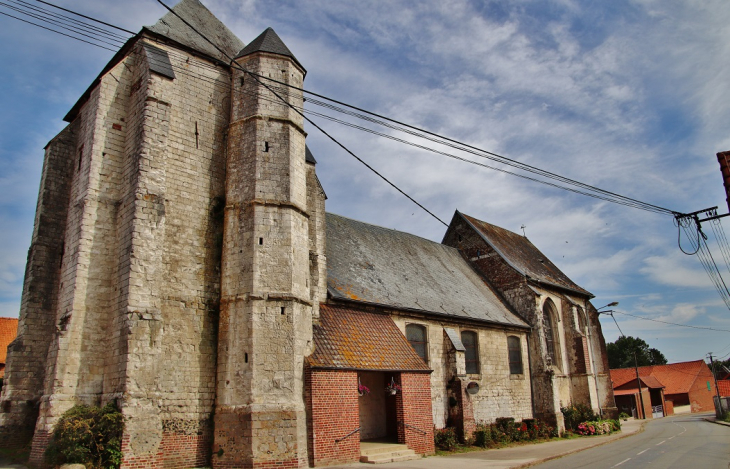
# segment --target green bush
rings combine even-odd
[[[458,444],[458,438],[455,429],[452,427],[448,427],[443,429],[435,429],[434,434],[434,442],[436,447],[442,450],[450,451],[456,448]]]
[[[46,450],[45,457],[47,462],[52,465],[80,463],[92,468],[101,468],[105,469],[118,468],[122,462],[121,441],[124,425],[123,416],[114,403],[110,403],[102,408],[94,406],[77,405],[64,413],[54,428],[51,442]]]
[[[630,416],[630,415],[625,412],[621,412],[618,417],[619,420],[623,420],[625,421],[632,416]]]
[[[492,443],[492,433],[490,425],[481,424],[477,424],[476,429],[473,434],[474,441],[474,445],[480,447],[485,448],[489,447]]]
[[[565,428],[573,431],[577,431],[579,425],[584,422],[591,421],[596,421],[600,419],[598,415],[594,413],[592,409],[587,405],[583,404],[576,404],[560,408],[564,418]]]

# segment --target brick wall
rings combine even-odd
[[[312,370],[308,374],[308,402],[311,429],[309,433],[310,447],[310,463],[315,466],[329,465],[339,463],[346,463],[359,461],[360,455],[360,433],[357,432],[345,438],[352,431],[360,427],[357,385],[357,371]],[[344,437],[342,441],[335,441]]]
[[[399,442],[404,443],[411,449],[420,454],[434,454],[434,447],[433,422],[431,417],[432,409],[430,378],[428,373],[401,373],[399,378],[401,390],[397,395],[397,413]]]
[[[121,465],[121,469],[142,469],[151,468],[182,469],[208,466],[210,462],[210,451],[211,437],[210,433],[202,435],[190,435],[170,433],[164,433],[157,453],[137,457],[129,455],[129,436],[125,435],[122,444],[122,450],[125,455]]]
[[[713,397],[717,396],[713,376],[708,366],[702,365],[701,369],[695,381],[688,392],[691,408],[691,412],[709,412],[715,410]],[[707,385],[708,381],[710,383],[709,390]]]

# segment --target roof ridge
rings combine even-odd
[[[325,212],[325,214],[351,221],[357,223],[389,231],[396,233],[414,237],[436,245],[438,245],[449,249],[458,251],[458,249],[452,247],[409,232],[399,230],[392,228],[385,227],[381,225],[365,222],[341,215],[330,212]]]

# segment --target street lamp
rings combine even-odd
[[[618,306],[619,302],[617,300],[606,305],[599,308],[597,308],[597,313],[598,315],[602,314],[606,314],[611,316],[615,323],[621,335],[620,337],[624,337],[624,335],[619,326],[614,316],[614,311],[609,309],[609,310],[600,311],[604,308]]]

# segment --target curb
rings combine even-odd
[[[644,420],[637,431],[617,436],[617,437],[598,442],[589,446],[568,451],[562,453],[526,463],[516,466],[511,466],[512,469],[519,469],[531,467],[545,462],[557,459],[589,449],[605,445],[643,432],[645,427],[648,422]]]
[[[703,419],[708,422],[714,423],[716,424],[730,427],[730,422],[719,421],[714,417],[707,417]]]

